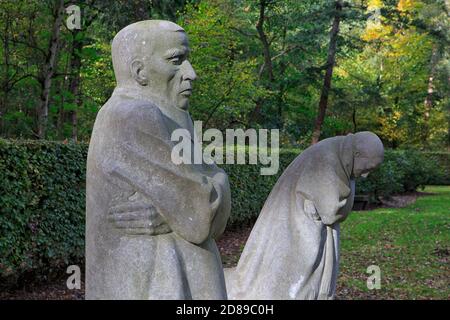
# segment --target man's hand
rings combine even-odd
[[[143,202],[138,201],[123,204],[112,207],[109,211],[108,220],[117,228],[122,230],[126,233],[132,235],[158,235],[173,232],[170,228],[152,205],[147,204]]]

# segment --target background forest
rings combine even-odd
[[[450,103],[449,22],[450,0],[301,0],[210,0],[206,1],[162,0],[98,0],[76,1],[52,0],[0,0],[0,138],[88,141],[96,114],[110,96],[115,85],[110,53],[110,46],[113,36],[126,25],[143,19],[165,19],[175,21],[186,29],[192,48],[191,62],[198,74],[190,112],[195,120],[203,120],[205,128],[280,128],[283,147],[305,147],[319,139],[355,131],[370,130],[378,134],[388,148],[449,149]],[[70,15],[65,9],[74,3],[81,8],[81,28],[70,30],[67,23]]]

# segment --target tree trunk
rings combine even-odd
[[[428,79],[427,94],[426,98],[424,102],[425,108],[425,118],[428,119],[430,115],[429,114],[430,111],[433,105],[434,83],[433,83],[435,75],[436,67],[438,60],[438,50],[436,44],[433,48],[430,64],[430,74]]]
[[[70,72],[71,76],[69,87],[69,90],[73,96],[72,104],[74,105],[75,109],[70,111],[70,119],[72,127],[72,140],[76,142],[78,139],[78,111],[81,105],[80,93],[81,83],[81,78],[82,50],[85,44],[85,40],[84,36],[80,37],[79,35],[87,30],[98,15],[98,11],[89,17],[86,17],[83,7],[81,13],[84,18],[82,28],[83,31],[76,29],[72,31],[73,42],[72,43]],[[87,5],[93,7],[95,0]],[[143,13],[141,9],[141,14],[149,14],[145,9]],[[149,16],[143,18],[142,20],[150,18]]]
[[[434,80],[438,59],[439,57],[437,44],[433,48],[430,63],[430,73],[428,78],[427,93],[424,103],[425,110],[424,111],[424,124],[422,132],[422,141],[426,142],[429,136],[430,129],[429,125],[429,121],[431,110],[433,106],[434,84]]]
[[[40,139],[45,139],[48,119],[48,115],[49,99],[52,81],[57,62],[58,45],[59,41],[60,33],[64,11],[64,0],[59,0],[56,8],[55,9],[55,19],[53,24],[51,37],[47,57],[40,76],[41,89],[42,89],[40,104],[38,110],[38,135]]]
[[[265,71],[267,70],[268,77],[269,83],[273,83],[275,80],[273,69],[272,59],[270,51],[270,44],[268,40],[267,36],[264,31],[264,27],[265,15],[268,2],[267,0],[260,0],[259,5],[259,16],[258,21],[256,25],[256,29],[258,34],[258,38],[262,45],[262,49],[264,60],[263,64],[260,69],[258,75],[259,80],[261,80]],[[253,110],[249,114],[249,124],[252,119],[258,122],[262,117],[261,111],[263,107],[264,101],[261,97],[256,102]]]
[[[58,116],[57,121],[56,128],[58,140],[64,140],[64,132],[63,132],[66,115],[66,113],[64,109],[65,100],[66,100],[64,92],[66,88],[67,80],[67,74],[71,72],[69,68],[71,63],[70,59],[71,57],[70,55],[64,65],[64,73],[65,75],[63,81],[60,82],[59,94],[61,95],[61,100],[58,112]]]
[[[70,111],[70,118],[72,126],[72,139],[77,142],[78,136],[78,121],[77,108],[78,110],[80,100],[79,97],[80,82],[81,80],[80,76],[81,60],[81,53],[83,45],[83,40],[77,37],[80,31],[76,30],[73,35],[73,43],[71,55],[71,67],[70,69],[72,74],[69,89],[73,96],[73,100],[72,102],[75,108],[76,109]]]
[[[4,134],[4,117],[7,112],[8,96],[9,88],[9,72],[10,64],[9,60],[10,56],[9,47],[9,33],[10,19],[8,13],[6,14],[3,43],[4,63],[4,75],[2,83],[2,96],[0,100],[0,134]]]
[[[258,33],[258,37],[262,44],[263,48],[264,64],[261,70],[260,75],[267,69],[269,81],[272,82],[274,81],[273,68],[271,56],[270,51],[270,45],[266,35],[263,28],[265,17],[265,11],[267,4],[266,0],[260,0],[260,7],[259,18],[256,27]]]
[[[335,11],[333,23],[332,28],[330,34],[330,40],[328,52],[327,63],[327,67],[323,85],[320,98],[318,110],[318,115],[316,119],[313,133],[312,138],[312,145],[318,142],[321,134],[321,130],[324,120],[326,112],[328,101],[329,92],[331,87],[331,83],[334,65],[335,63],[335,58],[337,43],[338,31],[339,33],[340,16],[342,9],[342,4],[341,0],[335,1]]]

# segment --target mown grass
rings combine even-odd
[[[450,293],[450,186],[429,186],[423,191],[434,194],[419,197],[415,203],[404,208],[382,208],[371,211],[365,211],[353,212],[341,226],[341,259],[337,293],[339,299],[450,299]],[[381,270],[381,289],[368,290],[366,282],[369,275],[366,271],[370,265],[378,265]]]

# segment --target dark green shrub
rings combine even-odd
[[[438,164],[424,156],[423,154],[417,151],[411,150],[406,151],[398,152],[398,157],[399,165],[402,169],[404,173],[403,182],[403,192],[409,192],[417,190],[419,187],[422,188],[432,180],[437,174]]]
[[[403,185],[404,173],[399,166],[395,155],[391,152],[385,152],[385,156],[383,164],[369,175],[367,179],[358,178],[356,182],[356,194],[371,195],[371,201],[376,201],[381,196],[388,196],[403,191]]]
[[[229,177],[231,187],[232,205],[231,216],[229,221],[229,225],[237,224],[256,219],[269,194],[279,177],[287,166],[291,163],[300,152],[296,150],[280,150],[280,166],[277,174],[269,176],[264,176],[260,175],[260,169],[268,166],[262,165],[220,165],[227,173]]]
[[[37,270],[56,269],[66,266],[74,261],[79,262],[83,260],[84,254],[85,162],[87,151],[86,145],[68,144],[45,142],[21,142],[0,140],[0,278],[7,278],[13,282],[17,280],[20,275]]]
[[[433,182],[441,175],[444,170],[436,161],[420,152],[413,150],[404,150],[398,151],[386,150],[384,162],[380,167],[370,174],[367,179],[357,178],[356,189],[356,194],[367,194],[372,196],[372,199],[376,199],[381,196],[387,197],[398,193],[415,191],[417,189]]]
[[[429,184],[436,185],[450,185],[450,152],[423,152],[422,154],[428,159],[433,163],[437,165],[435,174],[430,179]]]

